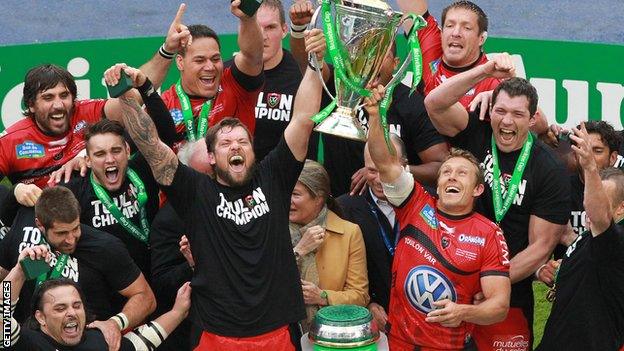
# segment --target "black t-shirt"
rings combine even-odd
[[[58,343],[49,336],[38,330],[32,330],[22,327],[20,338],[12,350],[19,351],[48,351],[52,350],[61,351],[104,351],[108,350],[108,345],[105,340],[103,334],[97,329],[85,329],[81,342],[75,346],[65,346]],[[134,351],[136,347],[127,339],[122,337],[119,351]]]
[[[193,321],[204,330],[221,335],[237,337],[258,335],[305,318],[302,294],[299,277],[290,239],[288,220],[291,194],[303,164],[295,159],[283,138],[279,144],[257,167],[248,185],[235,188],[222,185],[206,175],[179,164],[172,185],[164,188],[169,201],[184,223],[184,231],[188,236],[196,265],[192,282],[192,301],[190,314]]]
[[[5,200],[9,194],[9,189],[4,186],[5,185],[0,185],[0,242],[8,232],[10,228],[10,223],[8,223],[7,219],[4,218],[4,204]]]
[[[138,278],[141,272],[129,255],[123,243],[118,239],[107,233],[97,230],[85,225],[81,225],[81,236],[74,252],[69,258],[61,276],[72,280],[80,284],[86,298],[86,307],[95,315],[98,320],[104,320],[119,312],[122,306],[115,306],[111,301],[118,291],[125,289]],[[24,248],[39,245],[41,238],[41,233],[35,225],[34,209],[22,207],[5,239],[0,242],[0,266],[10,271],[16,264],[19,254]],[[21,321],[27,316],[34,287],[34,281],[28,281],[22,290],[15,314],[16,320]],[[56,264],[56,257],[51,263]]]
[[[515,198],[500,224],[512,257],[528,246],[528,233],[530,216],[534,215],[549,222],[563,225],[567,223],[570,212],[570,185],[566,177],[564,167],[548,146],[535,138],[528,163],[525,169]],[[495,222],[493,207],[491,186],[493,178],[491,147],[492,129],[489,122],[479,121],[478,112],[470,113],[468,126],[451,140],[451,145],[471,151],[481,163],[484,171],[486,186],[485,191],[477,200],[477,211]],[[528,316],[532,316],[533,297],[531,284],[532,276],[512,285],[511,307],[525,307],[525,312]],[[506,189],[520,154],[520,150],[504,153],[499,150],[498,155],[501,173],[502,189]],[[553,233],[536,233],[540,235],[556,235]]]
[[[264,70],[265,78],[265,84],[262,92],[259,93],[255,111],[256,122],[254,136],[254,148],[256,159],[259,162],[277,145],[285,129],[292,117],[292,111],[294,103],[294,98],[302,78],[302,75],[298,65],[289,51],[283,49],[283,57],[280,63],[275,67],[268,70]]]
[[[557,280],[556,298],[546,325],[542,340],[537,350],[590,350],[603,351],[616,350],[624,344],[624,233],[621,226],[613,224],[603,233],[595,238],[588,230],[569,247],[561,265]]]
[[[91,171],[84,177],[74,177],[67,184],[60,184],[67,187],[74,193],[81,207],[80,219],[82,223],[113,235],[121,240],[126,246],[132,258],[144,274],[147,280],[150,276],[150,254],[148,244],[141,241],[128,232],[103,205],[96,195],[90,180]],[[128,167],[134,170],[145,185],[148,200],[145,206],[148,223],[152,222],[158,210],[159,202],[158,194],[159,190],[158,185],[153,177],[149,166],[143,157],[138,155],[128,162]],[[121,211],[137,228],[141,229],[139,208],[137,199],[138,189],[131,182],[127,175],[120,188],[116,191],[108,193],[111,199]]]
[[[152,223],[150,239],[151,249],[151,272],[152,276],[150,284],[155,295],[157,303],[157,308],[154,315],[161,315],[173,307],[178,289],[186,282],[191,280],[193,272],[186,260],[179,250],[179,241],[184,232],[184,224],[168,202],[158,213]],[[190,339],[190,321],[186,318],[167,338],[159,347],[158,350],[188,350]]]
[[[574,232],[577,234],[581,234],[586,230],[585,226],[586,226],[585,212],[583,204],[584,198],[584,183],[582,182],[579,174],[575,172],[575,173],[569,175],[570,185],[570,213],[569,220]],[[563,257],[568,247],[558,243],[553,253],[555,260],[559,259]]]

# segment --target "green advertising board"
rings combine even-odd
[[[489,38],[486,44],[486,52],[510,52],[517,63],[519,75],[529,79],[539,92],[540,104],[550,123],[572,126],[589,119],[606,120],[613,124],[616,129],[623,129],[622,108],[624,73],[619,67],[619,58],[624,56],[624,46],[599,44],[496,38]],[[76,78],[79,98],[99,98],[108,97],[102,78],[103,71],[115,63],[122,62],[138,67],[152,56],[163,41],[162,37],[140,38],[81,41],[11,46],[0,47],[0,118],[0,131],[20,118],[23,75],[31,68],[42,63],[53,63],[67,68]],[[236,49],[236,35],[222,35],[221,40],[223,58],[228,59]],[[176,80],[177,71],[174,67],[163,85],[168,86]]]

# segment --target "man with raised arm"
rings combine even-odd
[[[124,118],[130,135],[149,163],[156,179],[164,188],[170,202],[185,224],[184,230],[192,247],[195,271],[191,284],[193,288],[191,318],[202,331],[198,349],[240,350],[255,345],[260,349],[283,350],[295,350],[288,325],[305,318],[301,288],[288,228],[288,213],[290,206],[290,195],[302,168],[313,123],[309,118],[320,109],[321,84],[313,70],[308,69],[297,93],[293,119],[287,127],[279,144],[263,161],[256,166],[250,132],[240,120],[231,118],[224,119],[211,128],[206,135],[207,156],[215,172],[215,178],[199,173],[179,163],[176,154],[159,140],[154,127],[149,118],[134,101],[124,99]],[[307,48],[321,59],[325,49],[325,42],[321,30],[315,30],[307,35]]]
[[[576,143],[572,147],[576,155],[584,180],[584,204],[588,218],[589,230],[582,232],[568,248],[556,274],[556,288],[554,304],[547,322],[542,340],[536,350],[618,350],[623,344],[624,316],[624,233],[620,224],[624,216],[624,174],[621,170],[614,168],[601,169],[593,149],[593,139],[584,122],[570,137]]]
[[[478,211],[499,224],[503,230],[511,253],[510,277],[513,285],[509,315],[505,322],[486,327],[478,326],[473,335],[479,349],[489,350],[513,341],[523,350],[531,350],[533,313],[533,294],[531,285],[533,274],[549,257],[568,221],[569,209],[569,183],[566,178],[563,166],[551,150],[529,132],[529,128],[534,124],[538,98],[536,90],[529,82],[521,78],[514,78],[514,67],[509,54],[501,54],[490,61],[450,78],[435,89],[426,97],[425,102],[431,120],[440,133],[449,137],[451,145],[471,151],[479,160],[485,171],[486,189],[477,206]],[[493,92],[489,121],[480,120],[477,111],[469,113],[459,101],[477,83],[488,78],[509,79],[502,82]]]
[[[234,58],[232,66],[225,68],[221,56],[219,39],[215,31],[204,25],[191,25],[187,27],[181,24],[186,5],[181,5],[167,34],[165,42],[154,57],[140,68],[152,81],[157,89],[161,85],[174,58],[180,74],[180,80],[163,93],[162,97],[166,104],[176,125],[179,136],[178,142],[185,140],[193,141],[204,136],[208,127],[214,125],[227,116],[240,119],[253,135],[255,126],[255,102],[264,82],[263,67],[263,43],[262,32],[255,16],[249,17],[239,7],[242,0],[234,0],[230,5],[231,11],[239,20],[238,43],[240,51]]]
[[[487,325],[503,320],[508,312],[510,290],[508,249],[501,231],[497,225],[473,210],[475,200],[484,192],[483,173],[475,157],[464,150],[454,149],[440,167],[437,183],[438,200],[428,194],[424,189],[404,167],[398,157],[393,145],[389,147],[386,143],[380,127],[378,105],[383,96],[384,90],[380,85],[366,101],[366,107],[370,117],[370,127],[368,143],[371,157],[377,168],[386,198],[394,206],[400,227],[400,238],[396,248],[392,270],[392,284],[388,320],[390,346],[392,350],[463,350],[470,339],[470,334],[475,324]],[[473,306],[473,296],[480,291],[484,293],[485,301]]]

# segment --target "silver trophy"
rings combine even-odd
[[[334,79],[336,90],[336,110],[315,127],[316,131],[354,140],[365,141],[367,137],[365,132],[356,116],[357,110],[361,108],[362,95],[355,90],[364,88],[377,77],[383,60],[387,52],[394,40],[402,18],[403,14],[392,10],[386,2],[381,0],[332,0],[333,8],[331,19],[335,26],[336,49],[332,56],[330,39],[328,35],[328,23],[329,17],[323,19],[325,27],[325,33],[328,44],[328,54],[334,64]],[[339,69],[344,69],[344,77],[350,77],[349,85],[340,78]],[[312,21],[313,26],[321,8],[319,6]],[[337,58],[343,62],[342,68],[334,62]],[[323,16],[331,16],[327,11]],[[316,61],[316,57],[312,54],[312,60]]]

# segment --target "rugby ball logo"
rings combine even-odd
[[[412,306],[420,312],[427,314],[435,309],[433,302],[446,299],[456,302],[457,295],[452,283],[443,273],[433,267],[421,265],[411,269],[407,276],[404,287],[405,295]]]

